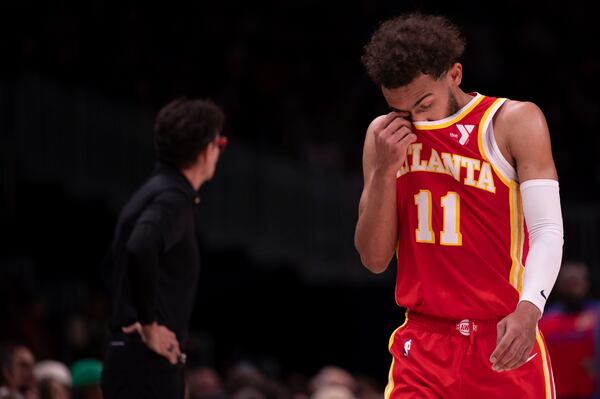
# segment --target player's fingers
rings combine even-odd
[[[521,358],[517,364],[513,366],[513,370],[520,367],[524,364],[534,359],[536,355],[538,354],[534,352],[533,348],[534,344],[532,343],[528,345],[525,345],[523,351],[521,355]]]
[[[377,132],[381,132],[393,121],[398,117],[397,113],[392,111],[386,115],[382,118],[378,118],[374,125],[374,131]]]
[[[520,362],[524,352],[527,351],[527,345],[526,341],[523,337],[509,333],[504,336],[508,336],[513,335],[514,337],[511,343],[504,353],[499,356],[495,364],[493,364],[493,368],[498,371],[505,371],[510,369],[516,366]]]
[[[497,371],[506,371],[508,368],[508,364],[512,364],[514,360],[517,356],[517,349],[511,347],[504,353],[496,363],[492,365],[492,368]]]
[[[530,351],[529,351],[525,348],[522,353],[520,357],[513,365],[509,366],[509,370],[513,370],[518,368],[525,364],[529,359],[529,355]]]
[[[413,143],[416,142],[417,138],[417,135],[414,133],[412,132],[410,133],[404,137],[403,138],[401,141],[402,144],[408,146],[408,145]]]
[[[513,336],[509,334],[504,334],[502,338],[496,347],[494,351],[490,357],[490,361],[494,367],[495,366],[503,362],[506,356],[507,356],[507,352],[511,346],[514,340]]]
[[[526,346],[522,345],[518,346],[518,348],[516,343],[515,345],[514,356],[510,359],[508,359],[501,365],[502,369],[506,371],[511,370],[517,368],[524,363],[527,358],[526,354],[529,353]]]
[[[504,319],[497,324],[497,334],[496,347],[489,359],[493,366],[495,365],[500,355],[504,353],[510,343],[511,342],[505,339],[506,325],[506,320]]]
[[[498,346],[504,335],[506,331],[506,323],[507,325],[506,319],[502,319],[497,325],[497,335],[496,346]]]
[[[412,123],[411,121],[396,114],[393,120],[383,129],[382,134],[381,132],[382,137],[387,137],[392,134],[397,130],[404,126],[408,128],[412,128]]]
[[[395,127],[395,131],[404,127],[408,128],[410,131],[412,128],[412,123],[408,120],[404,118],[397,116],[393,123]],[[392,124],[390,124],[387,129],[392,129]]]
[[[384,141],[388,140],[389,137],[394,134],[393,133],[406,123],[402,121],[402,119],[395,117],[388,125],[377,132],[376,134],[380,139],[380,140]]]
[[[404,126],[401,126],[394,132],[388,137],[386,141],[391,144],[396,144],[403,140],[408,135],[413,133],[411,128],[407,126],[403,125]]]
[[[406,112],[391,111],[388,115],[390,118],[395,119],[393,118],[398,118],[404,121],[409,124],[412,123],[410,117],[410,113]]]
[[[390,111],[383,120],[383,121],[386,125],[385,126],[389,125],[390,123],[399,117],[399,114],[395,111]]]
[[[408,146],[413,143],[416,142],[417,138],[416,134],[415,134],[411,132],[403,137],[397,144],[399,147],[399,151],[404,154],[406,153],[407,149]]]

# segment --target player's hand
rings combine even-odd
[[[159,325],[155,322],[148,325],[142,325],[138,322],[122,328],[123,332],[130,334],[138,332],[142,340],[151,350],[164,357],[173,365],[177,364],[181,356],[180,347],[175,334],[165,326]]]
[[[541,315],[540,310],[530,302],[522,301],[517,306],[515,311],[500,321],[497,326],[497,342],[496,347],[490,358],[492,364],[492,368],[496,371],[506,371],[515,369],[521,366],[529,360],[532,349],[535,342],[537,323]]]
[[[384,173],[395,173],[400,169],[406,158],[408,146],[416,141],[417,137],[413,132],[412,127],[412,123],[407,119],[402,117],[396,112],[391,112],[385,116],[376,120],[373,131],[374,135],[376,160],[375,170]]]

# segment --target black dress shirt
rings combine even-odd
[[[155,321],[171,329],[181,343],[188,328],[194,301],[200,265],[197,231],[197,208],[200,198],[187,179],[178,169],[159,163],[154,173],[130,199],[120,214],[110,252],[105,261],[104,270],[112,299],[113,309],[111,321],[111,331],[118,332],[123,327],[138,321],[142,324],[149,324]]]

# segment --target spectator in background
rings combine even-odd
[[[248,360],[239,360],[230,367],[227,371],[226,383],[225,384],[227,397],[234,399],[289,399],[291,395],[287,388],[271,377],[268,377],[260,367],[252,361]]]
[[[357,394],[357,398],[362,399],[383,399],[384,395],[383,390],[375,380],[369,377],[363,376],[356,376],[357,388],[356,390]]]
[[[21,399],[37,399],[38,395],[33,374],[33,369],[35,362],[33,354],[26,346],[18,344],[10,344],[0,348],[0,364],[1,370],[0,393],[0,399],[10,398]]]
[[[311,399],[355,399],[356,397],[355,393],[357,388],[355,379],[349,372],[341,368],[334,366],[326,366],[319,371],[316,376],[314,376],[310,383]]]
[[[354,395],[351,390],[346,387],[339,385],[332,385],[323,387],[314,392],[310,399],[357,399]]]
[[[195,367],[185,371],[187,393],[186,397],[189,399],[226,399],[225,391],[221,379],[214,369],[207,367]]]
[[[229,397],[233,399],[268,399],[265,388],[267,380],[263,373],[258,368],[255,364],[249,361],[240,361],[229,367],[231,368],[227,371],[226,386],[226,390]]]
[[[63,363],[51,360],[48,360],[39,362],[34,366],[33,373],[39,389],[39,395],[40,399],[71,399],[70,391],[71,383],[72,383],[70,370]]]
[[[82,359],[75,362],[71,366],[71,371],[73,382],[72,386],[73,390],[73,399],[102,399],[103,397],[100,385],[101,381],[102,364],[99,360],[93,359]]]
[[[598,342],[600,322],[600,301],[595,300],[590,297],[590,283],[587,265],[582,262],[568,261],[563,264],[557,281],[556,302],[546,311],[544,316],[539,323],[540,328],[545,336],[553,366],[557,398],[562,399],[590,399],[600,397],[598,390],[598,371],[597,367],[598,355]]]

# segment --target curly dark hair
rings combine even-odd
[[[154,128],[154,143],[159,161],[181,168],[187,167],[194,163],[197,157],[220,132],[224,126],[225,116],[221,108],[211,101],[206,99],[198,99],[178,98],[165,105],[159,112],[156,118]]]
[[[365,47],[362,61],[370,77],[376,84],[390,89],[405,86],[422,73],[438,79],[462,56],[465,46],[465,42],[456,26],[444,17],[417,13],[411,13],[383,22],[372,36],[369,42]]]

